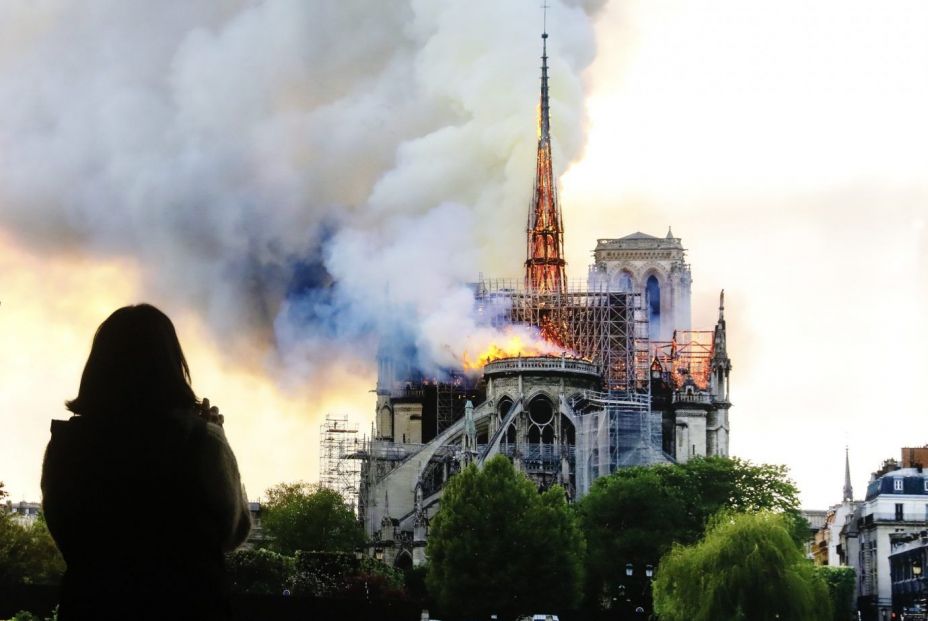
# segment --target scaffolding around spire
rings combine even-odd
[[[527,289],[540,293],[564,293],[566,284],[566,264],[563,251],[564,244],[561,211],[557,195],[556,183],[553,172],[550,133],[550,116],[547,56],[546,46],[548,35],[545,31],[541,36],[543,44],[540,105],[535,183],[532,202],[529,209],[527,229],[527,252],[525,281]]]

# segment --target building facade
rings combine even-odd
[[[848,542],[848,548],[856,548],[856,556],[848,555],[850,563],[857,572],[857,603],[863,619],[878,620],[889,619],[892,613],[893,601],[893,592],[890,562],[894,544],[900,540],[928,528],[928,475],[923,468],[903,468],[894,460],[888,460],[872,477],[867,490],[866,498],[854,515],[856,525],[845,532],[848,539],[856,538],[856,542]]]
[[[890,562],[894,618],[909,621],[924,621],[928,616],[928,579],[925,575],[925,571],[928,566],[928,529],[894,538]]]

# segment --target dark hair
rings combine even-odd
[[[96,330],[89,356],[82,375],[78,396],[74,399],[66,402],[67,409],[77,414],[91,416],[129,416],[157,414],[194,405],[197,399],[190,385],[189,369],[172,322],[163,312],[148,304],[140,304],[117,309]]]

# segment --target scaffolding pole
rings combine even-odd
[[[327,414],[325,422],[320,426],[320,485],[341,494],[347,504],[357,513],[358,509],[361,461],[355,457],[363,447],[359,437],[357,424],[350,423],[346,415]]]

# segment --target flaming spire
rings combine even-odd
[[[563,257],[563,231],[560,207],[557,198],[557,191],[552,168],[551,151],[546,42],[548,36],[545,26],[542,36],[543,45],[540,112],[535,184],[532,203],[529,212],[527,231],[526,289],[547,293],[563,293],[566,285],[565,261]]]

